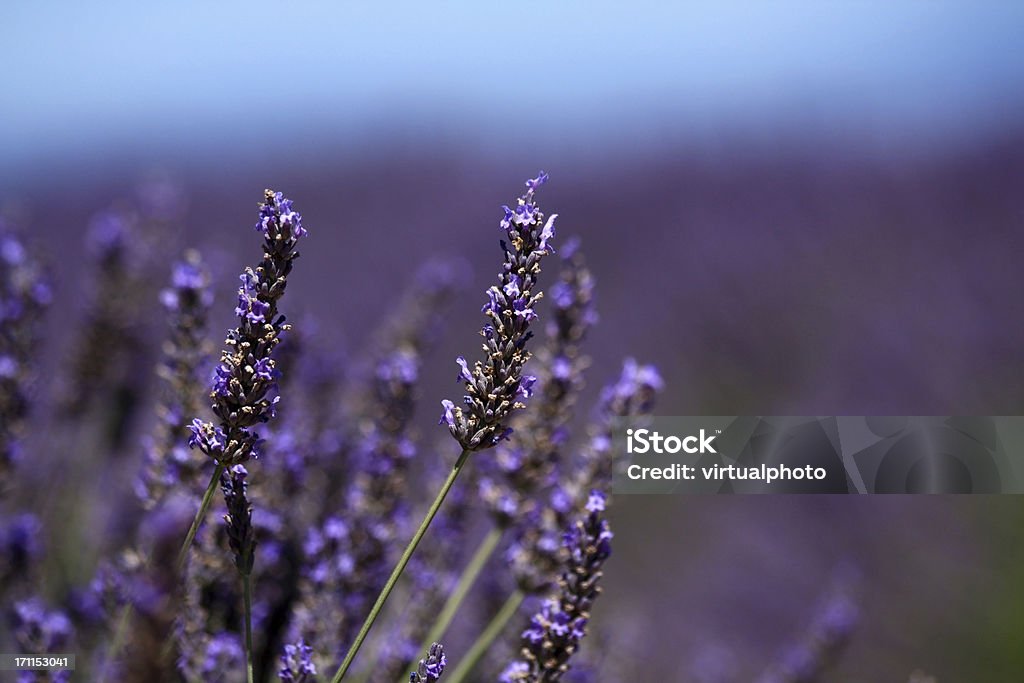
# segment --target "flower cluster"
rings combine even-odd
[[[499,225],[507,238],[500,241],[504,254],[504,265],[497,285],[487,289],[488,301],[482,309],[489,322],[481,330],[485,358],[471,366],[462,355],[456,359],[460,369],[458,379],[465,383],[464,408],[447,399],[442,401],[443,411],[440,423],[445,424],[464,450],[475,451],[490,448],[512,432],[504,423],[511,411],[526,406],[521,402],[533,394],[536,377],[523,374],[523,367],[530,357],[525,345],[532,335],[529,329],[531,322],[538,317],[535,308],[542,296],[541,291],[535,291],[542,258],[554,249],[549,243],[553,238],[555,213],[546,219],[535,202],[534,193],[549,177],[542,171],[538,177],[527,181],[527,190],[519,199],[515,208],[503,207],[505,214]]]
[[[72,639],[72,625],[67,615],[60,610],[50,610],[37,596],[15,603],[12,615],[12,629],[20,653],[36,655],[46,655],[67,652]],[[71,680],[71,671],[53,671],[49,679],[53,683],[64,683]],[[32,672],[26,672],[18,681],[41,681],[47,679]]]
[[[189,443],[223,465],[235,465],[256,456],[259,437],[251,428],[270,419],[274,414],[277,397],[268,397],[277,376],[272,353],[280,341],[281,334],[289,328],[276,308],[285,291],[294,260],[298,257],[297,242],[306,232],[299,213],[293,211],[292,202],[279,193],[267,189],[255,229],[264,235],[264,256],[257,269],[248,268],[243,272],[235,312],[239,319],[239,325],[229,332],[214,379],[211,395],[213,412],[221,422],[219,426],[195,418],[190,426],[192,436]]]
[[[410,674],[410,683],[436,683],[441,677],[446,666],[447,661],[442,644],[434,643],[430,646],[426,659],[420,659],[417,669]]]
[[[158,373],[165,384],[163,400],[157,409],[158,419],[154,431],[146,440],[144,466],[136,483],[136,495],[145,508],[151,509],[158,504],[168,490],[179,484],[187,490],[197,490],[200,467],[195,455],[182,447],[181,438],[188,426],[187,416],[197,414],[200,391],[200,370],[209,351],[209,344],[206,335],[208,313],[213,299],[210,274],[197,251],[188,250],[182,259],[172,266],[170,286],[161,293],[160,300],[170,320]]]
[[[281,659],[282,667],[278,672],[279,679],[286,683],[314,683],[317,669],[313,662],[313,649],[301,639],[298,643],[285,645]]]
[[[237,464],[221,473],[221,486],[227,510],[224,519],[227,526],[228,542],[233,554],[235,565],[241,574],[249,575],[252,570],[256,542],[252,518],[252,506],[247,497],[247,480],[248,473],[243,465]]]
[[[509,664],[501,675],[502,683],[556,681],[569,669],[571,656],[577,651],[586,632],[592,604],[600,593],[601,568],[610,555],[612,534],[604,515],[606,497],[599,491],[592,491],[586,506],[587,516],[578,521],[566,532],[563,541],[567,554],[567,560],[559,580],[557,594],[544,602],[540,610],[532,617],[528,628],[523,632],[521,658]]]
[[[49,282],[40,264],[30,256],[21,239],[0,220],[0,491],[6,486],[9,470],[20,458],[20,443],[24,436],[25,422],[28,416],[34,372],[32,365],[32,353],[38,344],[41,318],[52,298]]]

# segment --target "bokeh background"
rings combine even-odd
[[[85,301],[84,228],[95,211],[133,199],[149,178],[167,178],[181,188],[189,207],[168,246],[167,262],[186,244],[212,253],[221,275],[213,329],[230,324],[235,273],[255,256],[251,223],[264,186],[293,196],[311,234],[286,302],[294,320],[315,319],[323,344],[359,350],[424,259],[446,255],[465,259],[473,272],[450,316],[424,387],[419,429],[433,435],[437,401],[454,390],[452,356],[475,348],[478,304],[498,265],[497,220],[527,178],[543,167],[552,177],[542,196],[544,209],[559,213],[559,237],[579,234],[597,281],[601,322],[591,339],[590,389],[612,378],[625,355],[658,365],[667,383],[659,414],[1019,414],[1024,397],[1020,357],[1024,341],[1024,50],[1024,6],[1014,3],[928,2],[881,3],[520,3],[484,7],[468,3],[109,3],[98,6],[57,2],[15,3],[5,7],[0,100],[0,210],[27,226],[54,263],[59,287],[44,351],[49,367],[60,368],[73,342],[69,330]],[[1016,682],[1024,673],[1024,501],[1017,497],[807,497],[619,498],[614,502],[617,546],[595,621],[615,625],[610,646],[643,654],[642,680],[739,680],[751,677],[799,632],[837,565],[855,564],[864,577],[863,621],[833,680],[897,682],[919,667],[946,681]]]

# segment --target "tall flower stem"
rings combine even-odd
[[[246,658],[246,667],[247,683],[253,683],[254,679],[253,670],[252,618],[251,581],[250,576],[247,572],[242,575],[243,581],[244,607],[245,640]]]
[[[132,603],[128,602],[122,608],[117,619],[116,626],[106,655],[100,667],[99,678],[99,683],[105,683],[111,668],[123,644],[128,631],[128,626],[134,611]]]
[[[390,594],[443,503],[469,456],[472,451],[464,448],[413,537],[407,546],[378,597],[338,670],[332,678],[330,683],[339,683],[347,672]]]
[[[503,533],[502,529],[495,526],[488,533],[482,541],[462,573],[453,591],[446,601],[438,617],[417,652],[425,652],[433,642],[440,642],[462,603],[472,588],[486,564],[498,546]]]
[[[190,548],[192,543],[212,501],[213,496],[225,468],[223,464],[218,463],[212,475],[209,483],[203,497],[199,508],[189,530],[178,556],[177,563],[177,569],[180,572],[184,566]]]
[[[499,611],[481,633],[451,675],[446,678],[446,683],[461,683],[472,670],[494,641],[502,632],[523,602],[525,594],[517,588],[508,598]]]

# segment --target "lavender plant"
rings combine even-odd
[[[189,249],[182,259],[173,265],[170,286],[161,293],[160,301],[169,318],[167,337],[163,346],[163,356],[158,367],[158,374],[165,384],[162,402],[157,407],[157,425],[145,442],[144,465],[136,484],[136,494],[145,509],[151,509],[160,502],[169,490],[180,487],[189,492],[197,488],[201,464],[192,453],[185,449],[183,436],[188,428],[188,416],[198,414],[201,391],[200,373],[210,348],[206,333],[208,313],[213,300],[209,272],[197,251]]]
[[[0,589],[13,609],[0,641],[32,653],[76,646],[81,676],[94,680],[242,681],[272,678],[311,683],[344,653],[335,681],[345,676],[376,618],[387,626],[352,671],[368,680],[437,681],[447,663],[444,650],[433,641],[481,575],[488,579],[485,596],[456,628],[480,637],[446,674],[454,683],[500,670],[474,671],[484,655],[504,665],[507,627],[530,597],[548,595],[521,635],[522,650],[501,676],[508,681],[624,679],[608,660],[579,658],[611,535],[603,516],[612,467],[611,434],[616,420],[648,414],[663,383],[655,368],[627,360],[620,377],[602,393],[594,421],[580,440],[571,431],[588,361],[582,345],[593,323],[593,279],[575,242],[562,246],[559,281],[546,289],[545,339],[536,345],[540,260],[552,251],[554,216],[544,217],[534,201],[542,173],[502,218],[504,260],[496,285],[487,290],[481,359],[458,358],[464,401],[444,400],[441,422],[462,449],[452,469],[416,463],[419,452],[412,414],[430,335],[453,288],[444,267],[417,276],[414,292],[378,338],[366,376],[311,357],[312,326],[293,336],[278,309],[304,228],[288,200],[269,192],[259,211],[265,257],[242,275],[235,329],[231,330],[213,382],[213,418],[200,416],[198,375],[206,358],[204,326],[210,303],[210,278],[195,254],[176,266],[161,302],[171,325],[164,336],[158,421],[146,445],[146,463],[135,490],[144,512],[107,535],[122,534],[90,580],[92,557],[69,569],[66,557],[48,561],[45,574],[38,570],[44,537],[69,519],[62,508],[0,516]],[[136,286],[131,215],[113,212],[96,223],[94,260],[111,268],[98,276],[70,386],[84,390],[63,417],[78,427],[96,425],[84,408],[107,406],[106,397],[136,391],[137,367],[127,374],[117,329],[137,334],[141,321],[108,280],[117,276],[123,291]],[[39,317],[50,297],[43,274],[16,238],[3,236],[0,247],[0,470],[15,460],[26,425]],[[806,631],[760,678],[764,681],[818,681],[849,640],[858,612],[848,593],[831,595]],[[618,616],[614,639],[598,643],[620,661],[624,627]],[[200,452],[214,461],[214,477],[203,494]],[[197,508],[201,508],[179,555],[180,533]],[[487,450],[474,467],[453,483],[472,454]],[[212,505],[226,524],[200,525]],[[125,656],[105,656],[123,631]],[[288,410],[270,424],[282,393],[289,397]],[[265,462],[256,481],[246,468],[258,456]],[[190,452],[180,448],[180,435],[191,427]],[[114,616],[127,607],[136,612],[131,624]],[[111,344],[112,358],[101,358],[100,337]],[[475,544],[466,541],[479,531],[483,541],[467,565]],[[441,492],[432,502],[421,493],[437,484]],[[211,500],[219,484],[224,504]],[[281,368],[293,383],[281,386]],[[185,559],[182,575],[173,559]]]
[[[313,648],[300,639],[299,643],[286,645],[281,660],[283,665],[278,674],[279,679],[287,683],[314,683],[317,669],[313,661]]]
[[[437,643],[433,643],[429,649],[426,658],[420,660],[417,669],[410,674],[410,683],[436,683],[441,677],[447,664],[447,659],[441,644]]]
[[[526,519],[537,516],[540,493],[557,480],[562,451],[568,439],[568,427],[576,397],[583,387],[583,371],[589,362],[582,350],[583,341],[597,318],[593,302],[593,279],[580,251],[578,239],[570,239],[562,249],[559,279],[551,288],[553,303],[552,316],[546,326],[546,337],[538,352],[537,375],[538,396],[530,410],[519,413],[514,422],[514,429],[518,436],[514,443],[504,442],[495,451],[496,472],[480,477],[479,494],[490,509],[495,525],[484,537],[433,624],[422,647],[442,637],[471,589],[499,544],[506,529],[516,521],[518,526],[533,526]],[[564,525],[558,524],[556,535]]]
[[[463,356],[456,358],[461,370],[459,377],[465,384],[464,409],[447,399],[442,401],[443,413],[439,424],[445,424],[462,449],[449,475],[380,593],[331,682],[338,683],[346,673],[379,613],[471,453],[489,448],[508,436],[511,430],[503,424],[513,410],[525,407],[520,399],[530,398],[536,378],[523,373],[523,367],[529,358],[526,345],[532,334],[529,329],[531,321],[538,318],[534,308],[543,295],[539,290],[535,292],[542,258],[554,249],[547,243],[554,238],[554,213],[547,220],[534,201],[534,193],[549,177],[542,171],[538,177],[526,182],[527,191],[519,198],[516,208],[503,207],[505,215],[499,225],[506,236],[500,243],[505,256],[498,284],[487,290],[488,301],[482,310],[488,321],[482,329],[484,360],[475,362],[472,370]]]
[[[271,396],[278,374],[272,354],[280,342],[281,334],[290,329],[276,307],[287,286],[287,278],[298,255],[296,248],[298,240],[307,234],[299,214],[293,210],[291,201],[278,192],[267,189],[256,228],[264,237],[264,256],[257,269],[248,268],[242,273],[236,311],[239,325],[228,333],[220,363],[216,368],[211,396],[213,413],[220,419],[220,427],[196,418],[190,427],[192,435],[188,445],[198,448],[216,463],[214,474],[182,549],[178,565],[182,563],[212,497],[214,485],[220,480],[227,510],[228,539],[243,586],[245,637],[246,679],[253,683],[253,669],[251,576],[255,546],[251,508],[246,493],[246,471],[241,463],[258,456],[259,435],[251,428],[274,417],[278,395]]]
[[[189,427],[192,433],[188,446],[198,448],[215,462],[216,466],[193,524],[185,540],[179,561],[181,565],[209,505],[210,499],[224,469],[258,456],[259,435],[252,428],[258,424],[267,422],[274,414],[278,396],[270,397],[277,375],[272,353],[280,341],[281,334],[290,328],[278,311],[278,303],[286,289],[288,276],[298,255],[296,248],[299,239],[307,234],[299,213],[293,210],[291,201],[278,192],[266,190],[255,229],[264,236],[263,257],[256,269],[248,268],[242,273],[237,306],[238,325],[228,333],[220,362],[216,368],[211,395],[212,411],[220,422],[219,426],[196,417]]]
[[[558,680],[569,670],[571,657],[578,649],[585,635],[592,605],[600,593],[601,568],[610,555],[612,533],[604,516],[606,499],[604,494],[596,490],[590,494],[586,507],[587,516],[573,525],[565,535],[564,545],[569,555],[559,582],[557,594],[544,602],[542,608],[532,617],[529,627],[523,632],[521,658],[510,663],[501,676],[502,683],[525,682],[535,683]]]
[[[486,290],[489,300],[482,309],[489,321],[482,329],[484,360],[475,362],[472,369],[461,355],[456,360],[461,369],[459,377],[465,384],[464,408],[446,399],[441,402],[444,410],[441,420],[466,452],[490,448],[510,435],[511,430],[503,424],[512,411],[526,406],[520,399],[530,398],[537,377],[523,374],[523,367],[530,357],[525,345],[532,336],[530,325],[538,316],[534,308],[542,297],[542,291],[535,292],[541,259],[554,249],[547,244],[554,236],[555,213],[546,219],[534,201],[534,192],[547,181],[548,175],[542,171],[538,177],[526,182],[527,190],[519,199],[515,209],[504,206],[505,217],[499,224],[509,240],[500,242],[506,258],[497,284]]]
[[[21,458],[21,443],[24,437],[30,409],[35,372],[35,351],[40,343],[40,325],[43,313],[52,300],[51,287],[41,265],[30,255],[21,239],[0,218],[0,494],[8,487],[12,468]]]
[[[256,542],[252,518],[252,506],[247,497],[247,471],[240,463],[221,473],[221,486],[227,510],[224,519],[226,523],[228,543],[233,555],[235,565],[243,581],[246,663],[247,680],[251,683],[253,679],[252,652],[252,627],[251,578]]]

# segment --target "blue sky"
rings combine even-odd
[[[357,137],[391,125],[413,136],[466,135],[478,139],[574,140],[576,144],[654,142],[666,135],[697,136],[730,128],[829,122],[896,138],[930,132],[937,137],[1002,124],[1024,104],[1024,3],[927,2],[792,2],[731,3],[613,2],[420,3],[318,2],[7,2],[0,59],[5,65],[0,97],[2,165],[9,169],[49,163],[63,155],[90,158],[139,147],[207,152],[295,134],[309,141]]]

